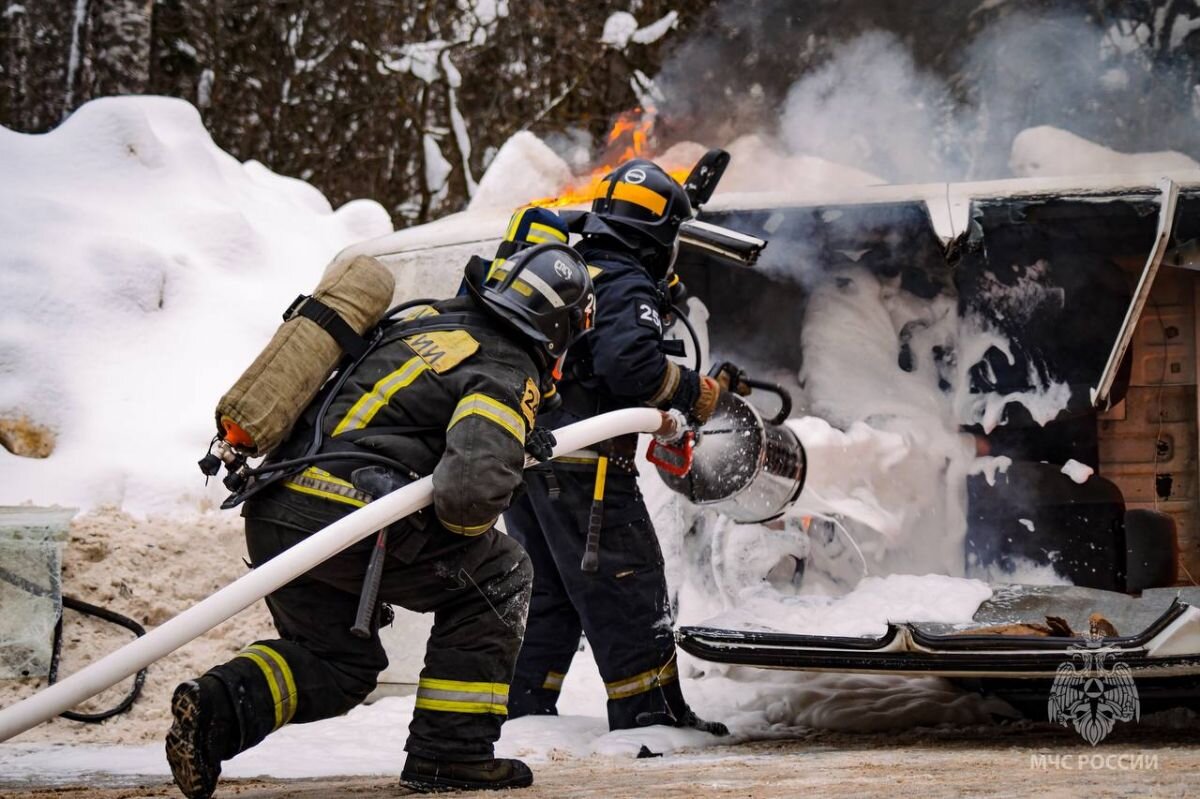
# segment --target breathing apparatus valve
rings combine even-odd
[[[249,477],[247,473],[247,455],[239,450],[236,446],[223,438],[214,438],[209,451],[198,463],[200,470],[208,477],[213,477],[218,474],[222,465],[226,467],[227,473],[222,482],[232,492],[237,492],[244,488]]]

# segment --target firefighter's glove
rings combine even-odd
[[[680,411],[686,415],[689,425],[693,427],[700,427],[710,418],[716,407],[721,391],[720,385],[714,378],[698,374],[692,370],[675,367],[672,363],[671,367],[679,369],[679,383],[671,399],[668,407]]]
[[[708,376],[699,376],[698,395],[692,406],[689,420],[697,427],[704,425],[712,415],[715,410],[723,388],[716,379]]]
[[[356,469],[351,474],[351,484],[357,489],[377,499],[411,483],[413,479],[397,471],[381,465],[373,465]]]
[[[527,454],[539,463],[543,463],[552,459],[554,447],[558,444],[552,430],[535,426],[530,432],[525,443],[525,450]]]
[[[745,380],[745,372],[731,362],[726,361],[720,364],[709,373],[715,378],[723,390],[733,392],[741,396],[747,396],[751,394],[752,388]]]

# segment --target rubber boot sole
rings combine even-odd
[[[171,705],[173,724],[166,737],[166,755],[175,783],[188,799],[209,799],[215,791],[220,771],[220,764],[211,762],[208,754],[203,747],[203,739],[206,732],[201,726],[200,687],[196,682],[187,682],[179,686],[173,694]]]
[[[417,793],[436,793],[456,791],[487,790],[501,790],[528,787],[532,785],[533,779],[532,774],[515,775],[504,781],[489,782],[457,780],[445,778],[433,779],[421,776],[411,776],[402,772],[400,782],[401,786]]]

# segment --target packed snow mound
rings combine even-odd
[[[481,179],[468,207],[470,211],[493,208],[516,208],[536,199],[554,196],[573,179],[573,174],[565,161],[535,135],[527,131],[521,131],[509,138],[501,147]]]
[[[26,136],[0,127],[0,295],[5,298],[0,333],[0,419],[22,419],[36,429],[51,430],[56,443],[46,459],[19,457],[0,447],[0,504],[117,505],[136,512],[173,509],[205,496],[196,462],[214,432],[213,411],[216,401],[270,337],[284,308],[300,293],[313,290],[327,261],[347,244],[392,230],[387,213],[376,202],[359,200],[334,211],[320,191],[305,182],[277,175],[257,162],[241,163],[214,145],[196,109],[184,101],[158,97],[118,97],[91,101],[48,134]],[[223,495],[216,482],[207,489],[209,500]]]
[[[1174,151],[1165,151],[1129,154],[1119,152],[1064,130],[1050,126],[1039,126],[1024,130],[1014,138],[1009,164],[1013,175],[1019,177],[1043,177],[1088,174],[1126,174],[1200,169],[1200,163],[1181,153]]]

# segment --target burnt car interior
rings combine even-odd
[[[1071,617],[1069,630],[1086,629],[1086,609],[1109,612],[1122,637],[1108,639],[1149,674],[1177,673],[1163,684],[1163,695],[1196,696],[1178,681],[1178,669],[1200,674],[1200,646],[1164,659],[1164,638],[1175,634],[1200,598],[1193,576],[1200,575],[1200,537],[1197,533],[1197,382],[1195,313],[1200,282],[1200,190],[1148,188],[1098,193],[973,197],[967,227],[948,243],[936,233],[924,201],[706,212],[701,219],[770,240],[758,264],[750,269],[714,264],[691,252],[676,265],[691,294],[706,302],[712,341],[738,337],[740,348],[793,371],[802,367],[801,324],[746,326],[746,317],[783,319],[801,316],[813,284],[853,265],[899,280],[901,289],[926,300],[946,292],[956,299],[960,315],[975,314],[1009,338],[1012,352],[990,351],[969,370],[970,391],[1004,396],[1062,382],[1070,398],[1058,416],[1042,425],[1020,403],[1005,404],[1001,424],[989,430],[964,424],[963,431],[976,434],[987,454],[1012,458],[1004,479],[991,486],[980,476],[968,479],[967,563],[1008,567],[1019,560],[1052,566],[1075,586],[1001,591],[976,614],[978,634],[928,625],[892,625],[881,638],[842,639],[695,628],[679,631],[684,649],[708,660],[788,668],[942,673],[971,680],[1012,681],[1008,695],[1046,695],[1029,681],[1045,678],[1049,658],[1061,663],[1063,649],[1084,640],[1079,636],[992,635],[995,624],[1041,623],[1047,615]],[[1079,484],[1061,470],[1071,459],[1096,470],[1093,477]]]

